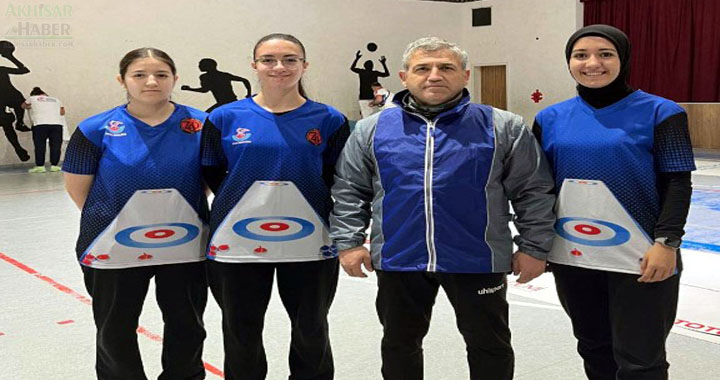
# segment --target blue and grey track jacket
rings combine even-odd
[[[404,92],[395,97],[398,107],[388,109],[358,122],[338,161],[332,194],[335,200],[334,209],[330,217],[330,236],[340,251],[362,245],[366,238],[366,231],[372,215],[371,246],[373,264],[376,269],[388,271],[421,271],[455,273],[486,273],[511,271],[512,240],[508,223],[513,220],[520,234],[513,239],[523,253],[545,260],[552,244],[554,216],[553,179],[547,162],[536,141],[520,116],[488,106],[470,103],[466,90],[463,99],[456,107],[428,120],[401,107]],[[508,201],[512,202],[515,218],[511,215]]]

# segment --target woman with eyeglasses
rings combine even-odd
[[[262,90],[254,96],[219,107],[210,114],[204,126],[203,137],[203,162],[206,178],[215,194],[210,218],[211,238],[207,253],[210,288],[222,311],[225,355],[224,368],[226,379],[264,379],[268,370],[262,339],[264,319],[275,277],[282,302],[291,321],[291,340],[289,357],[290,379],[333,379],[334,367],[328,333],[327,313],[334,297],[338,276],[337,252],[329,240],[327,228],[328,216],[332,206],[330,195],[335,163],[349,135],[347,119],[333,107],[307,99],[300,81],[308,66],[304,47],[298,39],[288,34],[270,34],[260,39],[254,47],[252,65]]]

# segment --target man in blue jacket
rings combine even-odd
[[[488,106],[470,103],[466,86],[470,75],[467,54],[455,44],[430,36],[410,43],[403,56],[403,70],[398,74],[407,89],[394,97],[396,106],[359,121],[338,162],[333,193],[335,205],[331,218],[331,236],[340,253],[340,262],[349,276],[366,277],[361,267],[378,272],[377,311],[385,332],[382,341],[382,372],[385,379],[423,379],[422,341],[428,330],[433,303],[441,285],[455,310],[458,327],[466,342],[471,379],[512,379],[514,360],[508,324],[506,273],[519,274],[518,282],[525,283],[542,274],[554,234],[553,181],[549,167],[534,138],[519,116]],[[512,219],[520,234],[513,239],[520,249],[513,254],[513,240],[508,224]],[[366,230],[371,219],[371,254],[364,246]],[[515,216],[509,211],[511,202]]]

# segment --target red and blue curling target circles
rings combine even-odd
[[[589,235],[597,235],[603,232],[602,231],[601,229],[591,225],[585,224],[577,224],[574,226],[574,230],[579,233]]]
[[[556,233],[563,238],[569,241],[588,246],[601,247],[621,245],[630,240],[630,232],[624,228],[616,224],[606,221],[586,218],[572,217],[564,217],[557,220],[555,226]]]
[[[126,246],[136,248],[162,248],[182,245],[193,240],[198,236],[200,231],[198,227],[191,224],[183,223],[162,223],[160,224],[144,225],[127,228],[119,232],[115,236],[115,240],[119,243]]]
[[[310,221],[295,217],[255,217],[241,220],[234,224],[232,228],[235,233],[240,236],[248,239],[260,241],[278,242],[295,240],[303,238],[312,234],[315,230],[315,226]]]
[[[168,238],[174,235],[175,231],[168,229],[158,229],[160,230],[156,230],[150,231],[145,233],[144,236],[151,239],[161,239]]]
[[[278,232],[287,230],[291,227],[286,223],[274,222],[268,222],[260,225],[260,228],[263,230],[273,232]]]

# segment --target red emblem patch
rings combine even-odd
[[[180,126],[182,131],[190,134],[199,132],[202,128],[202,123],[200,120],[192,118],[186,118],[181,121],[181,125]]]
[[[316,146],[322,144],[322,137],[320,132],[319,129],[315,128],[310,130],[306,133],[306,140],[312,144]]]

